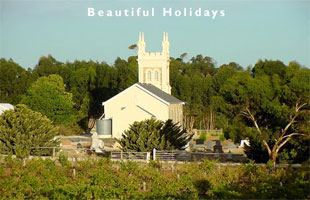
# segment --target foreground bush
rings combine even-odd
[[[181,164],[175,165],[175,170],[167,169],[163,171],[161,163],[139,164],[134,162],[120,163],[112,162],[108,160],[81,162],[75,164],[69,163],[59,164],[49,160],[32,160],[27,162],[25,167],[21,161],[11,159],[9,157],[4,160],[0,166],[0,199],[115,199],[211,199],[221,199],[294,198],[301,199],[310,198],[309,189],[310,185],[309,176],[309,169],[304,168],[294,169],[289,168],[285,169],[279,169],[271,173],[268,167],[259,167],[251,164],[247,165],[226,167],[218,167],[215,163],[207,161],[203,163]]]

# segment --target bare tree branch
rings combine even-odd
[[[278,152],[288,141],[292,139],[292,136],[297,135],[302,135],[298,133],[294,133],[290,134],[286,136],[285,137],[286,139],[284,141],[282,140],[285,138],[283,137],[281,141],[283,141],[281,144],[277,147],[276,148],[276,152]]]
[[[251,118],[247,112],[246,111],[242,111],[240,114],[240,115],[245,117],[251,119]]]
[[[278,145],[282,142],[287,131],[292,124],[296,122],[295,119],[298,117],[300,109],[306,105],[306,103],[303,104],[299,106],[298,103],[296,105],[295,112],[294,116],[290,118],[290,121],[289,122],[284,129],[283,129],[281,134],[274,146],[273,150],[274,150],[278,149]],[[291,134],[287,136],[290,136],[288,137],[294,136]],[[282,144],[280,148],[283,146]],[[286,140],[285,144],[287,142]],[[297,134],[293,134],[295,135]],[[285,138],[287,138],[286,136]]]
[[[306,105],[307,105],[307,103],[301,104],[299,107],[297,102],[295,112],[298,112],[300,109]]]
[[[303,135],[305,134],[297,133],[293,133],[288,135],[287,135],[283,137],[283,139],[289,137],[296,135]]]
[[[254,116],[251,112],[249,108],[247,107],[246,106],[246,111],[249,117],[253,122],[260,135],[263,136],[263,135],[260,129]],[[268,144],[265,139],[263,139],[263,143],[267,149],[270,156],[271,153],[271,150]]]

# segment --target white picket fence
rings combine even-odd
[[[218,160],[221,162],[232,161],[237,162],[241,162],[245,158],[243,154],[220,153],[193,152],[188,152],[179,150],[175,151],[161,151],[154,149],[152,152],[132,152],[116,151],[106,152],[105,156],[110,156],[111,160],[128,160],[146,162],[148,163],[150,160],[169,161],[183,161],[187,162],[196,161],[200,161],[204,159],[213,159]],[[40,147],[40,149],[50,149],[49,154],[47,155],[40,155],[45,156],[57,157],[62,151],[68,158],[72,158],[72,160],[87,160],[87,158],[84,158],[83,155],[92,154],[89,149],[85,148],[60,149],[57,154],[56,152],[58,147]]]
[[[167,161],[184,161],[188,162],[193,161],[200,161],[204,159],[213,159],[223,161],[241,161],[244,156],[243,154],[220,153],[215,153],[197,152],[175,151],[159,151],[155,149],[154,148],[152,152],[132,152],[114,151],[110,152],[110,158],[113,160],[131,160],[136,161],[149,162],[152,158],[152,160]]]
[[[153,158],[154,160],[169,161],[177,161],[175,160],[182,161],[190,161],[191,157],[190,153],[185,151],[158,151],[154,149],[153,152]]]
[[[150,152],[130,152],[116,151],[112,151],[110,155],[111,160],[127,160],[140,161],[144,161],[149,162],[150,160]]]

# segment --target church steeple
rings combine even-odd
[[[138,54],[139,76],[139,83],[148,83],[153,85],[159,88],[165,92],[171,95],[171,88],[169,78],[170,53],[169,50],[170,44],[168,40],[168,33],[164,33],[163,35],[162,48],[162,52],[146,52],[145,49],[146,45],[144,39],[144,33],[140,33],[139,37],[138,46]]]

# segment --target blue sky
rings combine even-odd
[[[23,67],[34,67],[41,56],[51,55],[60,61],[88,60],[103,61],[112,64],[117,57],[126,59],[132,55],[136,55],[135,50],[129,50],[128,46],[137,42],[139,32],[144,32],[148,51],[161,51],[162,32],[169,32],[170,52],[172,57],[177,57],[184,52],[188,53],[188,58],[200,54],[214,58],[218,66],[233,61],[244,67],[255,64],[259,59],[267,59],[280,60],[286,63],[294,60],[305,66],[310,67],[310,0],[288,0],[284,1],[250,0],[165,0],[73,0],[69,1],[53,0],[0,0],[0,57],[11,58]],[[147,9],[154,7],[156,11],[156,17],[87,17],[87,10],[90,6],[97,10],[142,8]],[[161,12],[164,7],[176,10],[186,8],[209,10],[225,10],[225,17],[217,17],[213,20],[209,17],[162,17]]]

